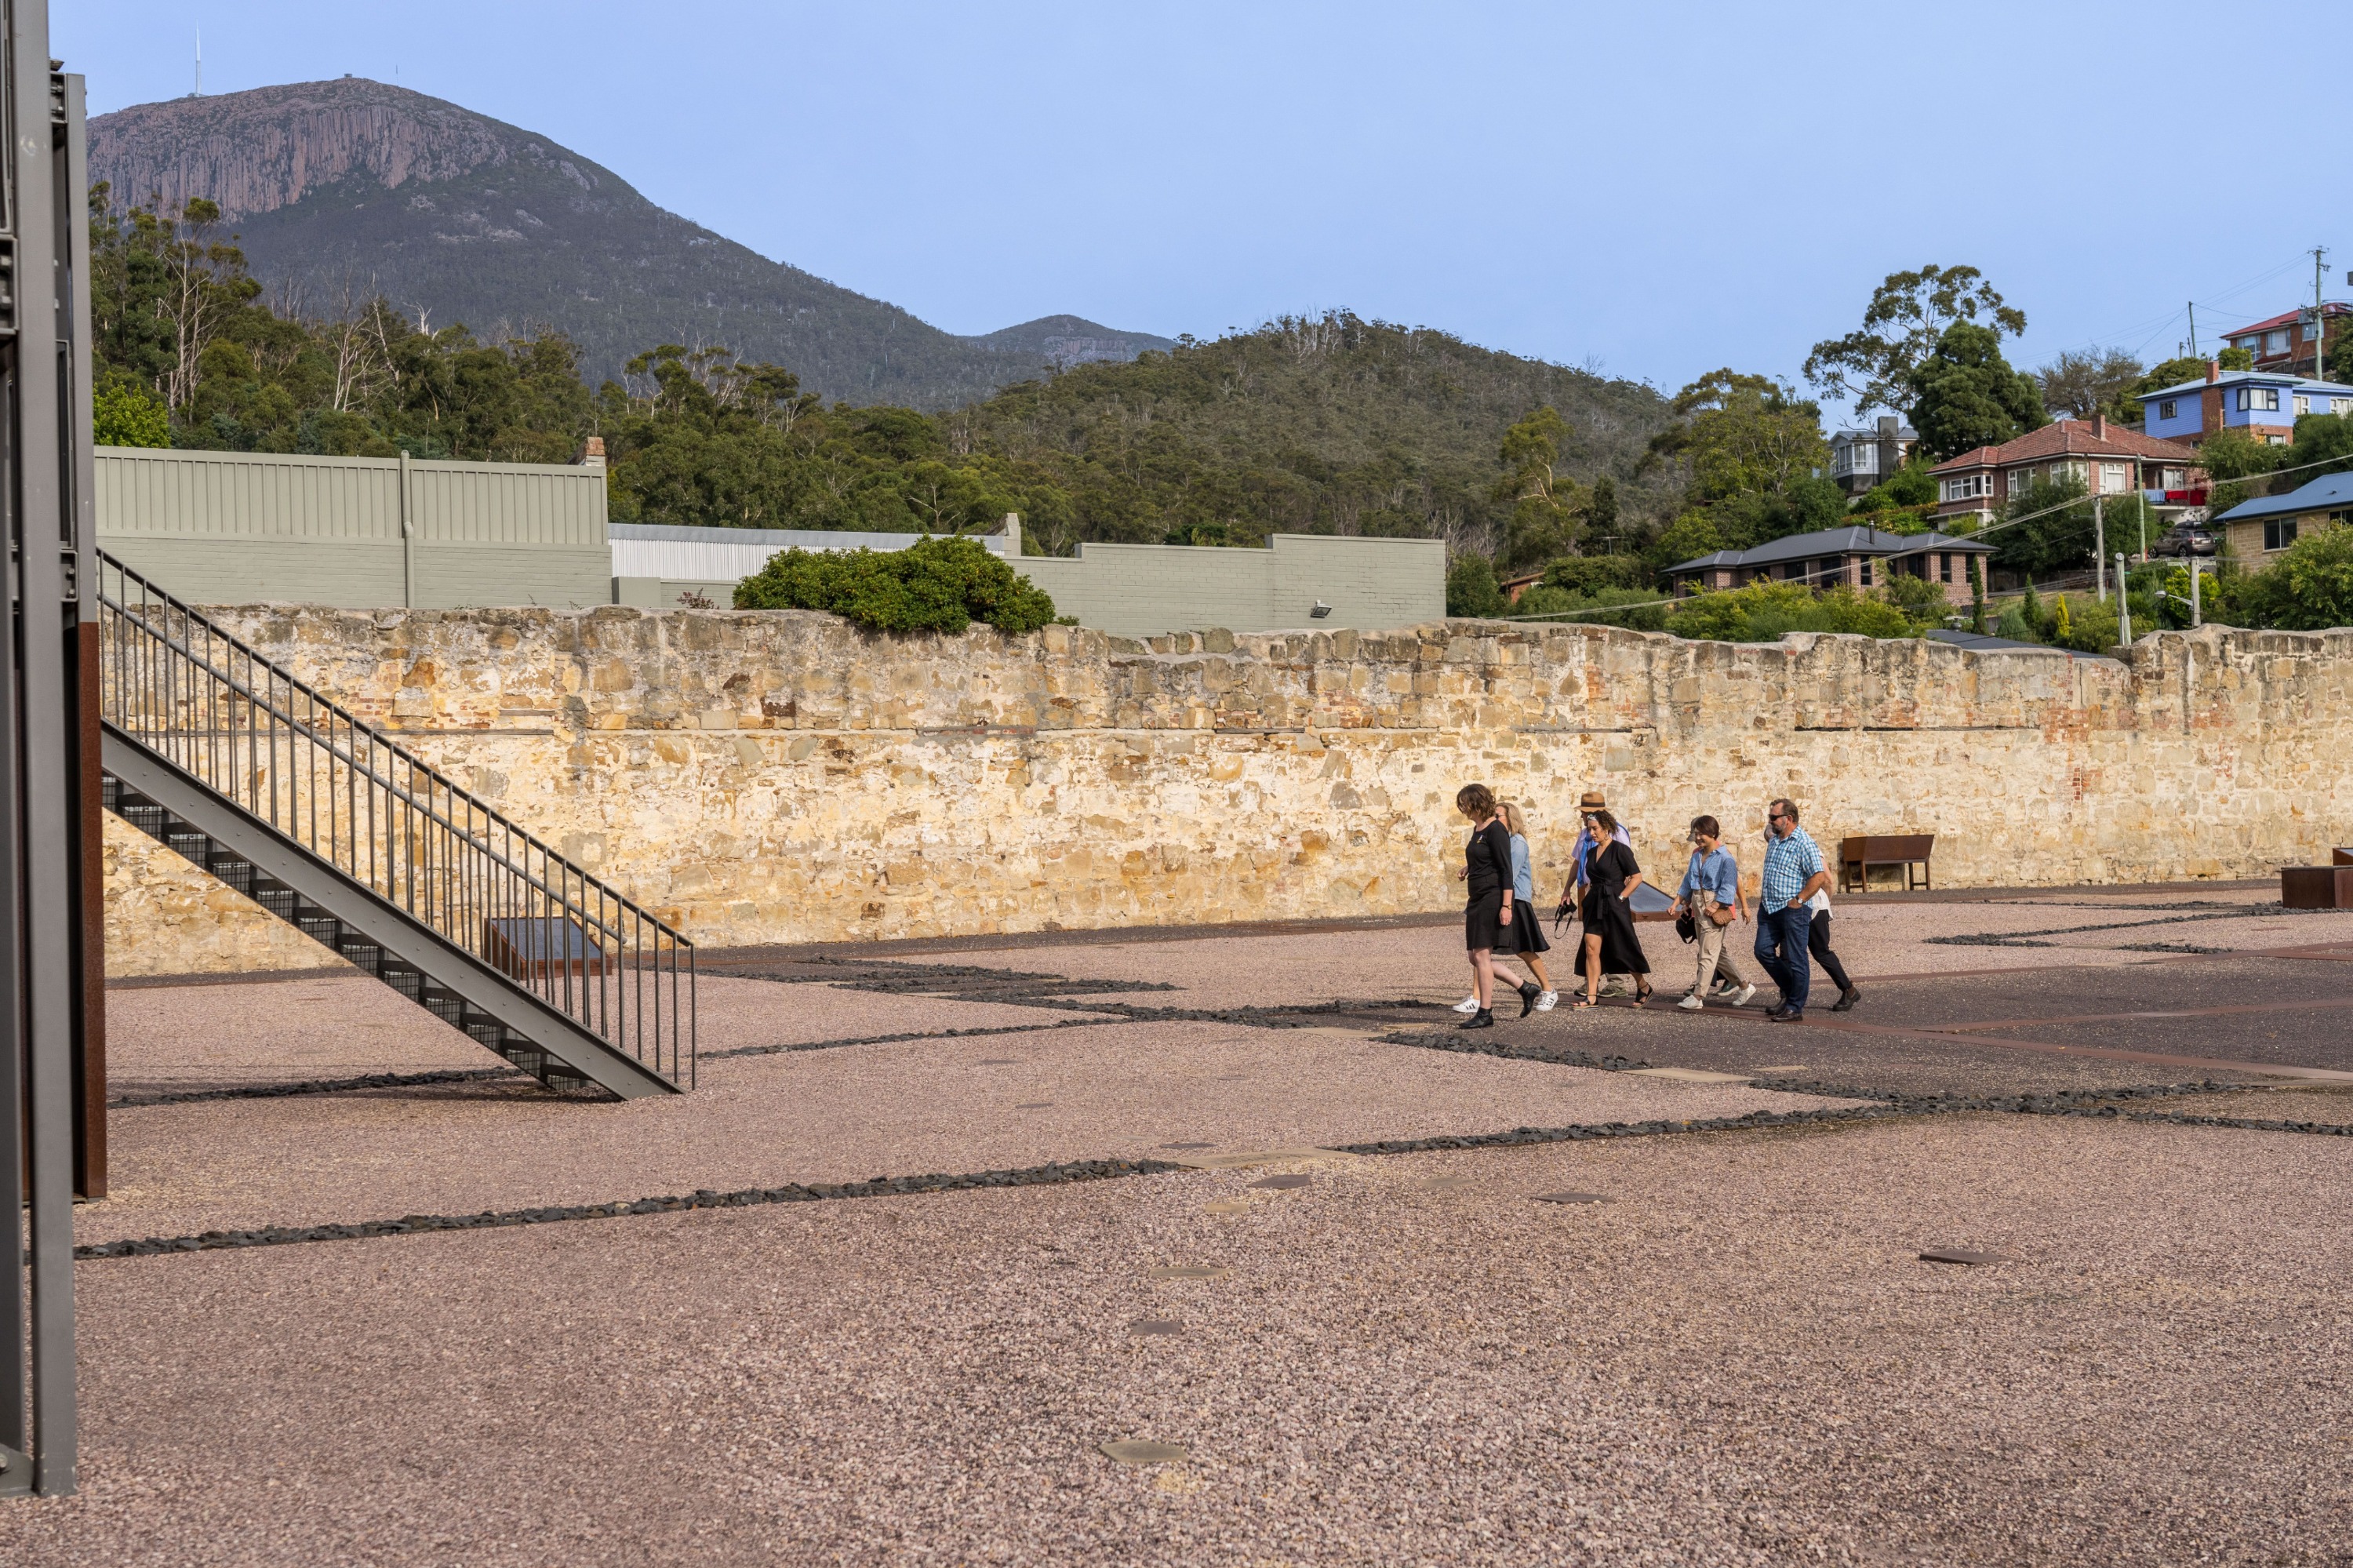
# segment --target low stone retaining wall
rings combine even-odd
[[[355,611],[260,607],[211,611],[225,627],[410,745],[501,810],[710,945],[1388,914],[1453,907],[1463,828],[1451,805],[1460,784],[1481,779],[1529,812],[1544,905],[1556,895],[1581,789],[1602,788],[1656,874],[1679,874],[1681,828],[1701,810],[1724,818],[1753,876],[1764,800],[1789,793],[1827,851],[1841,834],[1935,832],[1938,886],[2124,882],[2265,874],[2353,840],[2353,633],[2175,632],[2142,639],[2128,662],[1799,633],[1770,647],[1698,642],[1609,629],[1452,622],[1386,633],[1181,634],[1141,643],[1059,626],[1029,636],[877,637],[814,612],[587,610]],[[175,856],[109,820],[106,884],[110,970],[122,975],[301,966],[336,961]]]

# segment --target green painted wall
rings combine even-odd
[[[611,601],[611,558],[607,535],[603,467],[410,461],[387,460],[100,447],[94,465],[98,544],[179,598],[196,603],[301,602],[351,608],[586,607]]]

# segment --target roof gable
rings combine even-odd
[[[1853,525],[1777,539],[1741,552],[1721,551],[1669,567],[1668,573],[1685,573],[1722,567],[1757,568],[1788,562],[1840,555],[1862,555],[1878,557],[1902,556],[1932,549],[1990,553],[1994,546],[1970,539],[1947,535],[1933,531],[1917,535],[1896,535],[1864,525]]]
[[[2103,436],[2094,436],[2090,422],[2062,419],[2000,445],[1976,448],[1931,469],[1933,474],[2041,461],[2069,456],[2158,459],[2167,461],[2182,461],[2195,457],[2195,448],[2185,442],[2155,438],[2110,425]]]

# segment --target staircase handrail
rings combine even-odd
[[[375,768],[375,763],[366,763],[330,735],[325,735],[306,720],[296,718],[284,707],[254,691],[254,687],[206,657],[183,641],[178,641],[168,631],[164,631],[142,614],[104,596],[102,591],[99,600],[134,623],[143,627],[150,636],[214,678],[253,706],[280,722],[290,735],[297,735],[348,768],[377,789],[435,824],[470,843],[487,857],[553,899],[564,899],[548,883],[492,848],[485,841],[485,833],[459,825],[448,814],[401,784],[397,784]],[[337,709],[331,698],[322,697],[314,690],[276,666],[269,663],[269,659],[260,659],[262,664],[295,687],[301,687],[301,693],[333,713],[356,732],[404,761],[418,772],[422,772],[468,805],[481,812],[498,826],[505,826],[508,831],[567,871],[575,871],[581,880],[603,893],[612,893],[612,899],[633,914],[639,914],[657,924],[661,923],[661,916],[651,914],[622,893],[613,893],[560,854],[532,836],[526,829],[521,829],[488,805],[461,789],[409,751],[388,741],[381,731],[364,725],[343,709]],[[181,606],[181,611],[207,625],[222,641],[251,659],[259,659],[259,655],[224,631]],[[618,930],[597,920],[597,929],[607,935],[618,935]],[[236,735],[236,730],[225,730],[218,735]]]
[[[102,549],[98,559],[253,662],[269,669],[293,689],[461,800],[594,890],[689,948],[694,944],[677,928],[545,843],[380,730],[279,665]],[[443,828],[474,844],[480,852],[559,904],[569,906],[572,901],[410,792],[389,780],[270,698],[265,697],[127,605],[107,597],[101,585],[100,600],[260,709]],[[609,936],[618,936],[617,930],[598,920],[589,922]]]

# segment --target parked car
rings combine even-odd
[[[2189,556],[2211,556],[2217,553],[2217,537],[2214,532],[2202,524],[2175,524],[2149,546],[2151,556],[2181,557]]]

